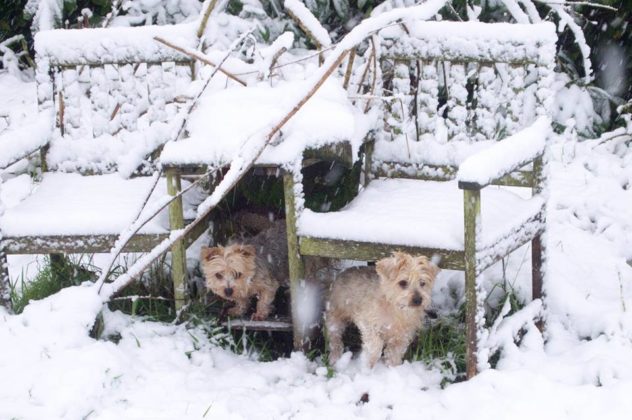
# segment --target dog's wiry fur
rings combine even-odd
[[[346,326],[350,323],[354,323],[361,333],[363,354],[369,367],[373,367],[383,352],[387,365],[401,364],[403,356],[416,333],[422,326],[425,312],[431,301],[431,291],[439,269],[424,256],[415,257],[396,251],[392,256],[378,261],[375,267],[357,267],[346,270],[339,275],[333,284],[325,316],[325,321],[329,342],[329,360],[333,365],[341,356],[344,348],[342,338]]]
[[[247,240],[242,243],[231,244],[224,247],[203,247],[201,251],[201,266],[206,279],[206,287],[224,299],[234,302],[235,306],[228,311],[230,316],[242,316],[248,308],[251,297],[257,297],[257,306],[252,318],[256,320],[263,320],[269,316],[276,292],[280,285],[286,285],[289,277],[288,270],[287,243],[286,230],[284,221],[273,222],[270,228]]]

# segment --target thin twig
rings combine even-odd
[[[343,89],[347,90],[349,83],[350,77],[352,73],[353,65],[355,58],[356,54],[356,50],[355,48],[351,50],[348,61],[347,66],[344,77],[343,85]]]
[[[248,84],[239,78],[235,75],[219,66],[210,60],[207,55],[197,51],[176,45],[156,35],[153,39],[181,53],[198,60],[204,63],[212,66],[217,68],[225,75],[232,80],[244,86]]]
[[[207,24],[208,20],[218,1],[216,0],[211,0],[203,15],[199,26],[197,31],[197,35],[198,39],[201,39],[204,34]]]
[[[612,6],[584,1],[560,1],[538,0],[534,0],[534,1],[545,4],[565,5],[570,6],[587,6],[595,8],[599,8],[606,9],[612,11],[618,11],[618,9]]]
[[[372,63],[373,67],[373,76],[371,88],[370,93],[372,95],[375,93],[375,89],[377,80],[377,49],[375,41],[375,34],[370,39],[372,45],[373,51],[372,57],[373,57]],[[365,106],[364,113],[366,114],[369,110],[371,102],[371,99],[368,99]]]

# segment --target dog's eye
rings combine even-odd
[[[218,280],[221,280],[223,277],[221,273],[216,273],[215,275]]]
[[[426,286],[426,282],[421,282],[420,284],[420,288],[421,286],[422,288]]]
[[[235,273],[235,278],[237,278],[237,279],[242,277],[242,273],[238,272]]]
[[[399,286],[404,289],[408,286],[408,282],[406,280],[402,280],[398,282]]]

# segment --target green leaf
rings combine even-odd
[[[338,17],[344,20],[348,18],[349,16],[350,7],[349,0],[332,0],[335,11]]]

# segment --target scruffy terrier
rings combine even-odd
[[[265,320],[270,314],[276,292],[280,285],[288,285],[288,255],[285,222],[281,220],[273,223],[269,228],[242,243],[237,243],[222,247],[202,247],[201,252],[201,267],[206,279],[206,287],[219,296],[236,304],[227,312],[231,316],[243,316],[247,310],[252,297],[257,297],[256,311],[252,316],[252,320]]]
[[[423,256],[416,257],[400,252],[396,252],[390,257],[379,260],[374,267],[356,267],[346,270],[339,274],[333,284],[325,315],[325,322],[329,343],[329,360],[332,365],[342,356],[343,348],[342,336],[347,325],[353,322],[361,332],[363,355],[369,367],[373,367],[381,356],[383,350],[387,365],[391,366],[401,364],[403,356],[416,333],[422,326],[426,310],[431,302],[431,291],[439,268]]]

